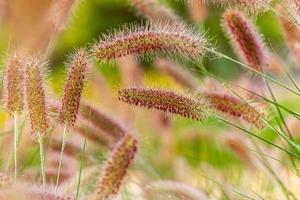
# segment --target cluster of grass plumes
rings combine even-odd
[[[129,55],[147,55],[149,56],[157,53],[168,56],[176,55],[185,58],[198,60],[200,58],[205,54],[205,49],[207,45],[206,39],[201,35],[189,29],[176,29],[176,26],[168,25],[159,25],[150,23],[145,25],[128,27],[115,34],[102,37],[93,47],[93,54],[98,61],[102,61],[111,60]]]
[[[207,18],[194,18],[192,12],[198,12],[189,7],[190,16],[195,21],[187,20],[186,16],[157,0],[130,0],[131,4],[147,23],[133,23],[112,34],[104,35],[100,33],[100,39],[75,50],[70,59],[67,78],[63,86],[60,81],[53,80],[54,95],[49,95],[48,83],[45,77],[45,65],[56,35],[66,27],[75,4],[75,0],[55,0],[44,5],[46,9],[34,18],[40,24],[32,27],[31,41],[18,42],[12,33],[12,45],[7,52],[17,52],[18,47],[28,49],[24,55],[9,53],[2,76],[5,107],[9,117],[0,115],[0,127],[3,132],[0,136],[0,170],[6,173],[0,173],[0,200],[32,199],[37,200],[62,200],[150,199],[239,199],[243,197],[251,199],[298,199],[300,180],[297,176],[300,154],[296,128],[285,119],[293,118],[300,119],[296,106],[292,109],[285,105],[290,91],[299,98],[300,93],[297,69],[286,68],[280,77],[268,75],[270,65],[278,65],[276,57],[263,41],[268,41],[259,32],[255,22],[246,15],[269,10],[269,14],[276,15],[281,22],[286,42],[296,60],[300,63],[299,46],[298,1],[289,0],[279,10],[271,6],[269,0],[227,0],[198,1],[208,14],[208,23],[201,27],[194,27],[185,23],[203,23]],[[230,56],[230,52],[221,52],[210,45],[203,30],[210,26],[210,18],[218,17],[218,27],[223,27],[240,61]],[[215,59],[223,59],[242,66],[255,73],[256,77],[249,77],[247,73],[236,74],[230,81],[219,73],[225,71],[232,75],[225,62],[222,70],[210,67],[219,63],[206,59],[203,65],[199,62],[206,52],[213,54]],[[116,61],[120,75],[111,68],[103,69],[109,61]],[[229,50],[227,41],[223,38],[215,44],[220,44],[222,51]],[[75,38],[72,32],[61,38],[68,43]],[[98,80],[90,83],[88,73],[90,68]],[[24,134],[30,132],[39,143],[39,147]],[[149,80],[160,86],[149,89]],[[49,57],[50,65],[59,63],[53,57]],[[224,84],[229,91],[221,90],[219,82]],[[113,74],[103,78],[98,73],[109,74],[113,70]],[[61,77],[60,70],[55,71],[55,78]],[[174,5],[187,6],[188,0],[183,5],[175,1]],[[209,15],[212,9],[219,9],[215,14]],[[14,180],[11,174],[14,159]],[[39,171],[37,157],[38,152],[40,156]],[[139,60],[144,55],[150,60]],[[86,26],[84,33],[89,31],[90,26]],[[60,95],[54,92],[62,88]],[[152,61],[157,54],[160,58]],[[295,87],[290,87],[286,79]],[[105,5],[111,1],[100,2]],[[170,181],[161,181],[162,177]],[[12,141],[11,132],[15,135]]]

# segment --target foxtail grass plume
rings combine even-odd
[[[121,74],[123,84],[126,85],[140,85],[142,84],[143,74],[143,70],[139,63],[137,58],[135,56],[129,55],[131,56],[127,56],[117,59],[117,63]]]
[[[92,199],[96,200],[103,199],[107,199],[115,197],[119,191],[122,182],[126,174],[127,170],[132,162],[134,158],[137,151],[137,140],[133,136],[129,134],[125,134],[115,146],[111,156],[104,168],[104,173],[101,178],[99,187],[96,193]]]
[[[43,71],[41,62],[34,59],[31,59],[27,64],[25,71],[25,80],[26,94],[29,113],[30,117],[31,125],[31,130],[32,134],[39,134],[43,135],[47,133],[46,132],[48,128],[48,119],[46,105],[45,95]]]
[[[131,4],[135,7],[139,14],[146,17],[149,20],[155,23],[162,23],[160,22],[171,23],[177,25],[183,25],[183,24],[179,16],[176,15],[176,13],[166,6],[161,3],[157,0],[131,0]]]
[[[285,40],[291,52],[294,57],[297,64],[300,65],[300,28],[290,20],[286,17],[288,15],[283,13],[285,13],[282,7],[278,7],[279,12],[283,14],[285,16],[279,16],[280,21],[281,23],[282,29],[284,33]]]
[[[65,147],[64,152],[69,155],[74,157],[78,155],[82,150],[82,143],[84,139],[82,138],[84,137],[78,136],[79,137],[71,136],[65,143]],[[62,140],[61,138],[57,137],[53,137],[51,145],[51,149],[56,151],[60,151],[61,150]]]
[[[250,169],[254,169],[255,168],[255,164],[252,158],[246,143],[245,144],[244,138],[241,138],[237,135],[239,134],[233,134],[233,132],[231,131],[225,135],[223,139],[224,143],[228,146],[230,150],[234,152],[239,159],[244,163],[244,165]]]
[[[87,120],[91,122],[96,127],[106,132],[114,138],[117,139],[121,138],[126,132],[127,132],[123,126],[112,117],[96,108],[90,105],[84,103],[80,105],[80,114]]]
[[[75,0],[55,0],[51,8],[49,17],[55,25],[58,29],[62,29],[66,24],[71,13],[73,7],[75,3]]]
[[[161,180],[163,181],[158,181],[150,183],[146,188],[146,192],[151,196],[151,199],[155,199],[156,196],[158,200],[163,198],[159,198],[159,194],[166,194],[163,196],[167,199],[176,199],[197,200],[207,200],[209,199],[206,194],[202,191],[191,186],[183,183],[170,180]]]
[[[207,7],[209,7],[204,3],[193,0],[189,2],[189,13],[192,20],[196,23],[203,23],[207,17],[209,12]]]
[[[13,54],[9,59],[7,63],[6,70],[6,106],[8,111],[12,116],[15,112],[19,113],[23,110],[24,104],[24,60],[22,60],[21,56],[17,54]]]
[[[77,116],[81,97],[82,93],[88,65],[88,57],[87,53],[84,49],[80,49],[73,55],[69,72],[67,82],[65,86],[63,99],[62,100],[62,105],[60,111],[60,115],[59,117],[61,121],[62,122],[68,126],[74,126]]]
[[[251,13],[255,12],[262,12],[267,10],[271,8],[271,6],[270,4],[271,0],[200,0],[201,3],[210,4],[215,4],[213,5],[228,7],[233,8],[237,8],[242,9]],[[192,1],[199,1],[197,0],[189,0]]]
[[[203,99],[198,99],[177,94],[172,91],[167,91],[156,89],[134,88],[124,89],[119,91],[118,94],[119,100],[126,103],[142,107],[145,107],[149,109],[155,109],[173,114],[176,114],[188,118],[195,120],[203,120],[205,117],[204,111],[206,107],[206,101]]]
[[[251,125],[259,129],[260,129],[264,128],[264,124],[262,120],[262,116],[266,117],[264,115],[264,114],[254,107],[238,98],[225,93],[217,92],[204,92],[199,94],[201,98],[205,97],[208,101],[211,108],[215,109],[215,110],[233,117],[241,119]]]
[[[113,145],[114,138],[106,132],[96,127],[88,121],[84,120],[80,120],[80,123],[76,123],[75,127],[72,128],[76,131],[76,132],[84,137],[86,136],[90,141],[99,145],[107,147],[107,146],[110,147],[112,143]]]
[[[101,61],[110,60],[129,55],[151,55],[158,53],[171,56],[172,55],[176,55],[180,56],[184,58],[193,59],[197,60],[203,56],[205,52],[205,48],[207,43],[203,36],[197,34],[190,30],[186,29],[181,30],[176,30],[176,26],[173,27],[165,25],[159,26],[160,25],[149,24],[149,25],[127,28],[120,32],[111,36],[102,37],[102,39],[94,45],[93,50],[93,54],[97,60]]]
[[[193,90],[197,88],[197,81],[196,79],[190,71],[184,69],[183,66],[181,66],[169,60],[163,59],[156,59],[154,66],[162,72],[168,75],[181,85],[184,87],[188,88]]]
[[[256,70],[261,71],[267,63],[269,52],[265,46],[263,40],[260,35],[255,28],[251,21],[243,14],[237,10],[228,10],[223,17],[224,19],[223,24],[226,31],[229,36],[233,46],[236,53],[242,60],[244,62]]]
[[[52,187],[48,185],[44,188],[38,185],[20,184],[16,184],[10,187],[8,187],[0,188],[0,200],[52,200],[76,200],[70,195],[62,193],[64,192],[58,191],[56,193]]]

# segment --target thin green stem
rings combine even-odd
[[[87,132],[86,130],[85,135],[83,146],[82,153],[81,151],[80,167],[78,179],[76,193],[76,200],[79,199],[80,189],[81,179],[83,167],[84,161],[84,155],[86,146],[87,136]]]
[[[17,179],[17,168],[18,170],[17,163],[17,157],[18,141],[19,136],[18,121],[18,114],[16,111],[14,114],[14,180],[16,183]]]
[[[254,69],[248,65],[245,64],[226,55],[216,51],[215,50],[210,48],[206,48],[207,51],[211,52],[211,53],[226,59],[240,65],[257,74],[263,77],[284,88],[296,95],[299,96],[300,96],[300,93],[293,90],[287,86],[280,82],[265,74],[259,71]]]
[[[44,153],[43,140],[43,136],[42,138],[41,134],[39,134],[39,138],[40,154],[40,159],[41,169],[42,181],[44,189],[46,185],[45,170],[45,160]]]
[[[293,147],[297,150],[298,154],[300,153],[300,146],[293,141],[285,134],[279,130],[274,127],[265,117],[258,112],[259,111],[254,110],[261,118],[264,123],[270,128],[277,133],[284,139],[285,139],[288,144]],[[231,91],[243,101],[246,103],[247,103],[241,96],[234,91],[229,88]]]
[[[63,154],[65,146],[66,138],[68,130],[68,126],[69,125],[65,124],[64,129],[62,143],[60,155],[60,157],[58,169],[56,182],[55,191],[57,191],[60,177],[62,162],[63,158]]]
[[[246,129],[239,126],[229,121],[214,114],[209,112],[204,112],[208,115],[216,119],[224,122],[236,128],[261,140],[266,143],[271,145],[287,153],[288,154],[293,156],[299,159],[300,159],[300,155],[296,154],[285,149],[275,144],[260,136],[255,134],[250,131],[246,130]]]

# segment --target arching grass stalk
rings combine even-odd
[[[281,136],[287,143],[298,151],[298,153],[297,155],[299,156],[298,154],[300,154],[300,146],[293,141],[285,134],[279,130],[277,129],[271,124],[270,123],[264,116],[259,113],[257,113],[261,118],[264,123],[270,128]],[[228,87],[231,91],[243,101],[246,103],[247,103],[244,98],[243,98],[238,94],[234,91]]]
[[[298,21],[295,17],[289,10],[286,6],[286,5],[281,3],[281,5],[285,11],[290,17],[289,19],[292,21],[290,22],[292,22],[298,26],[300,26],[299,22]]]
[[[255,148],[259,154],[258,154],[261,159],[260,160],[264,167],[269,171],[271,175],[276,181],[279,185],[284,194],[288,200],[289,200],[291,196],[294,200],[297,200],[293,193],[291,191],[290,192],[286,186],[274,171],[272,167],[266,158],[264,157],[260,147],[259,146],[253,139],[254,138],[250,138],[251,141]]]
[[[56,182],[55,189],[55,191],[57,191],[60,177],[62,163],[64,150],[65,146],[66,139],[68,131],[68,126],[66,123],[64,126],[63,136],[61,149],[59,163]]]
[[[84,156],[86,145],[88,130],[85,130],[85,135],[84,139],[83,146],[81,153],[80,160],[80,166],[78,178],[77,185],[76,194],[75,198],[76,200],[79,199],[80,192],[80,188],[82,173],[84,162]],[[90,108],[87,116],[88,120],[89,119],[91,115],[91,110]]]
[[[290,140],[294,141],[294,139],[284,119],[282,113],[280,109],[276,104],[275,106],[280,119],[284,126],[284,127],[286,130],[288,134],[286,135],[288,135]],[[265,83],[266,81],[266,85],[273,100],[273,101],[277,103],[276,97],[275,96],[273,92],[271,87],[270,86],[268,81],[266,79]],[[284,129],[280,126],[282,130],[283,131]],[[278,124],[280,125],[280,123]]]
[[[77,116],[80,103],[81,96],[83,89],[85,79],[88,65],[88,54],[85,49],[78,49],[71,58],[71,61],[67,80],[64,91],[64,95],[62,99],[62,103],[60,111],[59,116],[60,121],[64,124],[64,130],[60,158],[57,177],[55,190],[57,191],[60,175],[61,167],[65,145],[65,142],[68,131],[69,128],[74,126]]]
[[[257,138],[266,143],[279,149],[284,152],[297,158],[300,159],[300,155],[294,153],[281,147],[280,146],[275,144],[260,136],[255,134],[252,132],[244,128],[239,126],[240,125],[234,124],[234,123],[227,120],[212,113],[204,111],[207,115],[218,120],[226,123],[246,133],[252,136]]]
[[[300,93],[291,89],[287,86],[280,82],[265,74],[255,69],[254,69],[248,65],[245,64],[226,55],[216,51],[216,50],[210,48],[206,48],[204,47],[208,52],[212,52],[211,53],[221,57],[235,63],[240,65],[259,75],[266,79],[267,79],[280,86],[286,89],[294,94],[298,96],[300,96]]]
[[[222,82],[223,85],[230,89],[231,87],[229,86],[233,86],[243,90],[250,94],[260,98],[265,101],[265,102],[270,103],[284,110],[295,117],[295,118],[300,120],[300,114],[297,113],[276,102],[273,101],[263,96],[248,89],[234,83],[230,81],[224,79],[213,74],[209,72],[204,68],[200,68],[201,72],[205,75],[209,76],[221,82]],[[197,67],[198,64],[194,62],[193,62]]]
[[[39,136],[38,135],[39,139],[38,137],[39,142],[40,156],[40,158],[41,172],[43,187],[45,188],[46,183],[45,172],[45,160],[44,151],[43,142],[43,138],[41,134],[38,134]]]
[[[19,135],[18,118],[18,114],[16,111],[14,114],[14,180],[16,183],[17,177],[17,169],[18,171],[17,162],[17,157],[18,143]]]

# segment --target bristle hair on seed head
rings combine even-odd
[[[135,87],[119,90],[118,95],[119,100],[126,103],[137,106],[144,107],[150,109],[154,109],[173,114],[179,115],[183,117],[188,118],[195,120],[204,120],[206,116],[204,112],[206,108],[206,101],[201,98],[195,98],[181,95],[169,90],[168,91],[164,90],[156,89],[140,88]]]
[[[161,3],[157,0],[130,0],[132,6],[136,9],[138,13],[154,23],[159,23],[159,24],[163,22],[167,23],[171,23],[175,25],[182,26],[183,26],[183,23],[180,18],[175,12],[166,6]]]
[[[156,59],[154,63],[154,65],[157,69],[173,78],[173,79],[184,87],[194,90],[196,89],[198,84],[196,79],[190,71],[184,69],[184,67],[169,60],[165,59]]]
[[[285,40],[289,49],[294,57],[295,60],[298,65],[300,64],[300,28],[290,20],[287,18],[286,13],[283,13],[283,8],[279,7],[281,8],[278,7],[279,12],[283,14],[283,16],[279,16],[280,22],[281,22],[281,26],[283,31]]]
[[[92,48],[94,57],[99,61],[107,61],[122,57],[129,55],[145,55],[150,57],[157,54],[162,54],[168,56],[176,56],[187,59],[198,60],[204,55],[208,44],[205,38],[190,29],[179,29],[174,26],[166,24],[156,24],[150,23],[145,25],[135,25],[133,24],[126,27],[117,33],[110,35],[101,37],[97,43],[96,42]]]
[[[268,60],[268,56],[270,55],[269,51],[266,47],[261,36],[258,32],[255,27],[249,19],[241,12],[237,10],[232,10],[230,9],[225,12],[223,16],[223,26],[229,37],[236,53],[242,60],[244,62],[256,70],[261,71],[266,64]]]
[[[228,115],[242,120],[255,127],[259,129],[262,129],[266,126],[263,122],[262,117],[266,117],[263,113],[248,103],[238,98],[226,93],[218,92],[203,92],[199,93],[202,97],[202,99],[204,95],[209,103],[209,106],[217,111]]]
[[[122,124],[112,117],[96,108],[91,105],[84,103],[83,102],[80,106],[80,112],[81,116],[92,123],[93,125],[101,130],[105,131],[106,133],[110,135],[117,140],[123,136],[127,131],[123,126]]]
[[[10,115],[12,115],[16,112],[20,114],[23,109],[24,105],[24,58],[18,53],[14,53],[8,60],[6,66],[6,106],[8,111]]]
[[[69,16],[71,15],[72,9],[75,3],[75,0],[55,0],[51,6],[49,14],[49,19],[54,25],[56,27],[59,29],[62,29],[67,23]]]
[[[104,167],[104,172],[100,180],[100,184],[98,189],[96,193],[93,198],[94,200],[103,199],[109,199],[115,197],[119,191],[122,182],[125,176],[127,171],[133,160],[137,152],[137,140],[133,136],[129,134],[125,134],[115,146],[111,155],[108,161]]]
[[[78,49],[72,57],[72,61],[71,62],[67,80],[64,91],[64,95],[62,101],[62,105],[60,111],[59,117],[61,122],[69,126],[74,126],[78,112],[80,102],[86,76],[88,65],[88,56],[87,52],[83,49]]]
[[[196,1],[200,3],[211,5],[217,5],[215,6],[230,8],[239,9],[249,13],[257,13],[264,12],[268,10],[272,7],[270,4],[271,0],[187,0],[190,1]],[[184,0],[182,1],[187,1],[185,0]]]
[[[26,65],[25,74],[25,83],[27,103],[30,117],[31,125],[31,132],[36,136],[41,135],[45,135],[48,128],[48,113],[46,105],[44,82],[43,66],[42,62],[34,58],[30,58]]]

